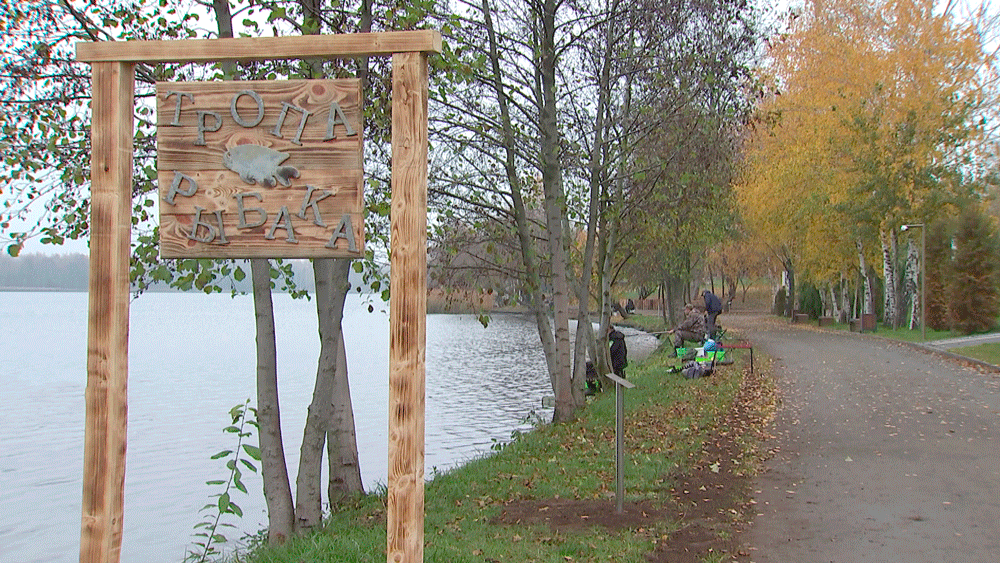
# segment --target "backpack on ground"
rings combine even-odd
[[[714,363],[710,364],[705,362],[691,361],[684,365],[681,371],[684,378],[689,379],[693,379],[710,376],[714,368]]]

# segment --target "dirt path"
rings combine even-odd
[[[757,517],[744,539],[752,561],[763,563],[959,562],[964,563],[994,563],[1000,554],[1000,377],[921,350],[864,335],[821,331],[792,325],[778,319],[732,314],[722,320],[754,341],[755,347],[777,360],[774,371],[783,398],[772,443],[777,452],[755,484]]]

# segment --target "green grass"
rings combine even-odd
[[[924,341],[923,335],[920,325],[912,329],[904,327],[893,329],[879,323],[878,327],[874,333],[880,336],[896,340],[911,342],[920,342]],[[927,327],[926,332],[926,342],[962,337],[966,335],[954,330],[935,330]],[[826,327],[827,329],[849,331],[851,326],[846,323],[835,323]],[[808,324],[812,326],[816,326],[816,320],[811,319]]]
[[[614,392],[601,393],[573,423],[539,426],[534,431],[518,435],[494,454],[477,459],[451,471],[436,475],[425,487],[425,563],[541,562],[642,562],[657,540],[677,528],[676,522],[665,522],[637,530],[611,531],[595,527],[576,532],[556,532],[545,526],[491,524],[506,504],[520,500],[563,499],[602,499],[613,503],[615,484]],[[729,410],[742,381],[742,369],[719,370],[711,379],[687,380],[666,371],[672,362],[662,354],[655,354],[645,362],[631,368],[629,378],[637,387],[626,392],[626,501],[667,501],[668,475],[686,471],[697,459],[703,441],[710,439],[720,418]],[[239,559],[260,563],[381,562],[385,560],[386,530],[384,494],[367,494],[329,516],[322,531],[277,547],[260,547]]]
[[[923,334],[919,325],[915,329],[911,329],[904,327],[894,329],[880,325],[877,329],[876,334],[887,338],[904,341],[913,342],[919,342],[923,341]],[[957,337],[962,335],[956,331],[946,330],[934,330],[927,327],[926,334],[926,342]],[[841,325],[845,330],[849,329],[848,325]]]
[[[986,362],[993,365],[1000,365],[1000,343],[988,343],[973,346],[949,349],[949,351],[957,354]]]

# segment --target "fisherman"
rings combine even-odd
[[[673,334],[673,351],[669,357],[676,357],[677,349],[684,346],[685,341],[700,343],[704,340],[705,334],[705,323],[703,317],[692,304],[687,304],[684,309],[685,313],[685,319],[675,328],[667,331],[667,334]]]

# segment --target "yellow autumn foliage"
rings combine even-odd
[[[761,73],[770,93],[760,106],[761,118],[753,134],[736,194],[747,224],[773,246],[780,246],[795,258],[800,275],[817,282],[834,281],[857,264],[859,241],[869,263],[878,264],[879,234],[914,220],[928,221],[967,190],[971,179],[991,162],[982,115],[993,101],[981,40],[974,25],[934,11],[931,3],[912,0],[811,0],[789,23],[788,32],[769,42],[768,63]]]

